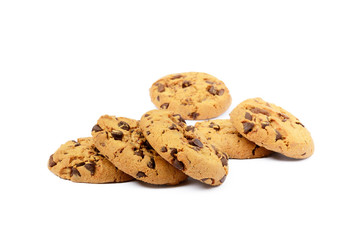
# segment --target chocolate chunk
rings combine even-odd
[[[146,131],[146,134],[149,135],[152,133],[150,131]]]
[[[151,116],[149,114],[145,114],[144,117],[146,117]]]
[[[298,122],[295,122],[295,124],[302,125],[300,126],[305,127],[302,123]]]
[[[237,136],[240,138],[244,137],[239,133],[237,133]]]
[[[190,131],[194,132],[195,128],[194,126],[187,126],[185,129],[186,131]]]
[[[140,171],[136,174],[137,179],[138,178],[146,177],[146,174],[144,172]]]
[[[252,115],[250,113],[246,112],[245,115],[245,119],[247,119],[251,121],[252,121]]]
[[[124,130],[129,131],[130,129],[130,128],[129,124],[123,121],[120,121],[118,124],[119,127]]]
[[[179,153],[178,152],[176,148],[170,148],[171,152],[170,150],[170,154],[173,158],[177,158],[177,156],[175,154]]]
[[[177,79],[183,77],[181,74],[177,74],[173,76],[172,75],[171,80]]]
[[[96,125],[93,126],[92,131],[98,132],[103,130],[100,126],[96,124]]]
[[[224,156],[223,155],[220,159],[222,163],[222,166],[227,166],[228,165],[228,161],[227,157]]]
[[[183,162],[176,160],[178,159],[173,159],[172,164],[173,166],[179,170],[184,170],[184,166]]]
[[[158,100],[156,101],[160,101],[160,96],[158,95],[156,99]]]
[[[211,122],[209,125],[209,127],[215,129],[217,131],[221,130],[220,129],[220,126],[219,125],[214,123],[215,122]]]
[[[144,156],[143,151],[139,149],[140,150],[135,149],[134,151],[134,155],[140,156],[142,159]]]
[[[253,108],[251,109],[250,110],[250,111],[256,114],[260,113],[261,114],[268,116],[271,114],[267,111],[268,110],[257,108]]]
[[[95,156],[99,156],[100,157],[105,158],[105,156],[101,154],[97,153],[96,152]]]
[[[215,82],[207,80],[205,82],[209,84],[214,84]],[[205,80],[205,79],[204,78],[204,80]]]
[[[271,124],[268,122],[262,122],[261,125],[262,128],[264,129]]]
[[[192,149],[196,151],[200,151],[201,148],[195,146],[190,149]]]
[[[53,154],[49,157],[48,166],[51,167],[52,167],[56,165],[57,164],[53,159]]]
[[[243,130],[245,134],[250,133],[248,132],[252,131],[253,127],[254,127],[254,123],[244,122],[243,121],[243,126],[244,130]]]
[[[75,147],[82,145],[81,144],[74,140],[71,141],[75,143],[74,146]]]
[[[275,128],[276,136],[275,141],[281,140],[282,138],[282,134],[281,136],[280,132],[278,132]]]
[[[70,173],[70,177],[74,176],[75,175],[79,176],[80,177],[81,177],[80,173],[77,169],[72,167]]]
[[[76,163],[76,167],[84,166],[85,164],[85,162],[81,162],[77,164]]]
[[[152,156],[147,164],[148,167],[152,169],[155,169],[155,162],[153,157]]]
[[[182,88],[184,88],[188,87],[192,85],[190,81],[184,81],[182,84]]]
[[[200,114],[195,112],[193,112],[188,115],[188,116],[195,120]]]
[[[163,109],[167,109],[169,105],[169,103],[165,103],[161,105],[160,108]]]
[[[94,175],[95,171],[96,167],[95,169],[96,164],[93,162],[89,163],[88,163],[84,165],[85,168],[89,171],[90,171],[92,177]]]
[[[215,182],[216,181],[212,178],[204,178],[202,179],[201,180],[201,181],[206,183],[206,181],[211,180],[211,184],[214,184]]]
[[[198,139],[194,139],[190,141],[189,140],[189,144],[197,147],[202,148],[203,146],[202,142]]]
[[[124,135],[123,132],[119,131],[114,131],[112,132],[111,133],[112,137],[116,140],[120,140],[121,141]]]
[[[178,130],[176,125],[174,124],[173,124],[168,128],[171,130]]]
[[[167,148],[165,146],[161,148],[160,151],[163,152],[167,152]]]
[[[252,155],[255,155],[255,152],[258,147],[259,149],[259,146],[257,144],[252,151]]]
[[[195,138],[193,136],[185,135],[183,136],[189,141],[193,139]]]
[[[220,129],[220,126],[218,125],[214,125],[213,128],[214,129],[217,131],[221,130]]]
[[[209,86],[208,85],[207,90],[210,94],[215,95],[217,94],[217,92],[214,86]]]
[[[226,177],[226,175],[224,175],[224,177],[222,179],[218,180],[222,183],[225,181]]]
[[[216,94],[219,96],[222,96],[224,94],[225,90],[223,89],[219,89],[221,90],[218,90]]]
[[[180,114],[174,114],[171,116],[176,117],[177,117],[179,122],[185,123],[186,125],[186,122],[182,117]]]
[[[158,92],[164,92],[165,90],[165,86],[164,85],[159,83],[158,86]]]
[[[278,113],[278,115],[282,120],[282,122],[286,122],[289,118],[286,114],[280,113]]]

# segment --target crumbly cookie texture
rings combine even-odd
[[[199,122],[196,123],[195,126],[206,138],[208,142],[214,144],[220,151],[224,152],[231,158],[240,159],[244,159],[257,158],[267,156],[272,152],[259,146],[243,137],[236,129],[231,122],[230,119],[218,119],[216,120],[211,120]]]
[[[157,108],[170,110],[181,115],[184,119],[193,120],[207,119],[217,117],[226,111],[229,107],[231,103],[231,97],[228,89],[223,82],[213,76],[205,73],[195,72],[185,72],[187,73],[172,74],[165,76],[154,83],[150,89],[150,93],[151,99]]]
[[[291,158],[302,159],[306,158],[312,155],[314,151],[314,143],[309,131],[305,127],[297,118],[287,111],[273,104],[267,102],[260,98],[256,98],[246,100],[238,105],[230,114],[231,121],[235,127],[243,136],[261,146],[273,151],[281,153]]]
[[[95,146],[99,149],[101,153],[108,157],[111,162],[121,170],[138,180],[151,184],[164,185],[174,185],[184,181],[187,177],[185,174],[175,168],[157,154],[145,138],[139,127],[139,122],[132,119],[105,115],[100,118],[92,130],[92,134],[95,140]]]
[[[227,155],[208,143],[205,137],[192,126],[187,126],[185,121],[179,114],[166,110],[153,110],[144,114],[140,121],[140,126],[146,138],[154,149],[166,160],[175,167],[193,178],[210,185],[219,185],[223,183],[228,173],[228,159]]]
[[[80,138],[76,141],[69,141],[62,145],[60,147],[55,153],[50,156],[48,163],[49,170],[61,178],[73,181],[73,182],[94,183],[124,182],[133,180],[132,177],[119,170],[101,154],[100,154],[98,149],[94,145],[93,138],[89,137],[87,138]]]

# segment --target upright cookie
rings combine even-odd
[[[146,138],[154,149],[165,159],[175,167],[193,178],[210,185],[219,185],[223,183],[228,173],[228,158],[225,154],[217,150],[215,146],[208,144],[204,136],[200,133],[192,126],[187,126],[184,120],[180,115],[166,110],[152,110],[143,115],[140,121],[140,126],[143,131]]]
[[[278,152],[292,158],[303,159],[312,155],[314,151],[314,144],[311,136],[309,132],[297,118],[287,111],[273,104],[267,102],[260,98],[256,98],[252,99],[249,99],[239,104],[230,114],[231,121],[238,131],[245,137],[251,141],[270,150]]]
[[[229,119],[218,119],[216,120],[210,120],[196,123],[195,126],[206,138],[208,142],[214,144],[220,151],[224,152],[231,158],[240,159],[244,159],[257,158],[267,156],[272,152],[259,146],[243,137],[236,129],[233,125]]]
[[[108,157],[111,162],[121,170],[138,180],[149,183],[163,185],[161,184],[174,185],[186,180],[187,176],[172,166],[155,152],[155,151],[146,140],[141,130],[140,130],[138,121],[131,119],[121,117],[117,117],[105,115],[100,118],[92,130],[92,134],[95,140],[95,146],[99,149],[101,153]]]
[[[78,141],[69,141],[62,145],[60,147],[55,153],[50,156],[48,163],[48,167],[51,172],[60,177],[74,182],[93,183],[123,182],[133,180],[132,177],[119,170],[101,154],[99,152],[94,145],[93,138],[79,138]]]
[[[193,72],[187,72],[185,73],[168,75],[155,82],[150,89],[150,93],[151,99],[157,108],[170,110],[181,115],[184,119],[195,120],[214,118],[225,112],[231,104],[231,97],[227,88],[224,83],[213,76],[205,73]]]

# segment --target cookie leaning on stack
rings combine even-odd
[[[243,137],[236,129],[232,124],[229,119],[217,119],[215,120],[210,120],[196,123],[195,126],[206,138],[208,141],[217,146],[218,149],[228,154],[229,158],[238,159],[247,159],[264,157],[269,155],[273,153],[265,148],[259,146]]]
[[[255,98],[246,100],[238,105],[230,114],[231,121],[236,129],[245,137],[258,145],[292,158],[301,159],[307,158],[313,154],[314,150],[314,144],[310,133],[298,119],[290,113],[282,108],[267,102],[260,98]]]
[[[144,114],[140,121],[140,126],[146,138],[156,151],[166,160],[175,167],[193,178],[210,185],[219,185],[224,182],[228,172],[228,159],[227,155],[217,150],[217,148],[208,143],[205,137],[201,134],[193,126],[187,126],[185,121],[181,116],[170,111],[162,110],[153,110]]]

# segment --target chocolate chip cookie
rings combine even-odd
[[[143,115],[140,121],[140,126],[146,138],[154,149],[166,160],[175,167],[193,178],[210,185],[219,185],[223,183],[228,173],[228,158],[226,154],[219,151],[216,147],[209,144],[204,136],[193,126],[187,126],[185,121],[179,114],[166,110],[152,110]]]
[[[157,154],[145,138],[139,127],[139,121],[121,117],[117,117],[105,115],[100,118],[95,126],[93,127],[92,132],[95,142],[95,146],[99,149],[101,153],[108,157],[111,162],[121,170],[138,180],[148,183],[162,185],[162,184],[173,185],[177,184],[185,180],[188,177],[183,173],[175,168]]]
[[[259,146],[243,137],[236,129],[232,124],[229,119],[218,119],[216,120],[210,120],[196,123],[195,126],[206,138],[208,142],[216,146],[220,151],[224,152],[231,158],[240,159],[244,159],[257,158],[267,156],[272,152]]]
[[[227,88],[223,82],[213,76],[205,73],[195,72],[188,72],[184,73],[167,75],[155,82],[150,89],[150,93],[151,99],[157,108],[170,110],[181,115],[184,119],[193,120],[207,119],[219,116],[227,110],[231,103],[231,97]]]
[[[297,118],[287,111],[273,104],[267,102],[260,98],[256,98],[246,100],[238,105],[230,114],[231,121],[237,130],[245,137],[251,141],[270,150],[281,153],[291,158],[302,159],[306,158],[312,155],[314,151],[314,144],[310,133],[301,122]]]
[[[79,138],[78,141],[69,141],[62,145],[60,147],[55,153],[50,156],[48,163],[48,167],[51,172],[60,177],[74,182],[93,183],[123,182],[133,180],[132,177],[119,170],[101,154],[100,154],[98,149],[94,145],[93,138],[89,137],[90,138]]]

